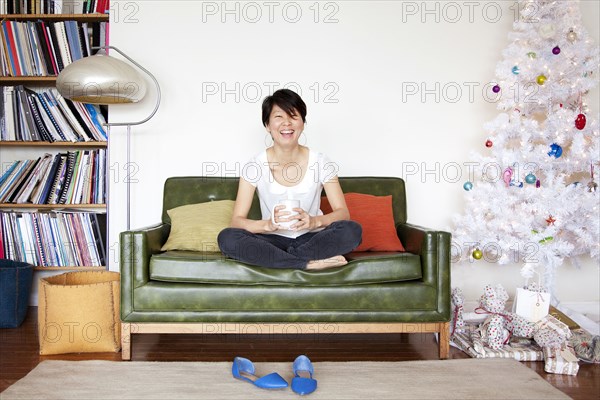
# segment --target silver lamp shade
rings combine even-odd
[[[65,98],[84,103],[99,104],[112,104],[135,103],[143,99],[146,93],[146,85],[142,75],[128,63],[107,55],[104,49],[113,49],[141,71],[148,75],[154,83],[156,92],[155,106],[151,113],[142,120],[131,122],[114,122],[105,124],[109,129],[114,126],[127,126],[127,166],[131,165],[130,161],[131,155],[131,126],[144,124],[155,115],[159,107],[161,100],[160,86],[154,75],[134,60],[114,46],[104,46],[96,55],[83,58],[72,63],[62,70],[57,79],[56,86],[60,94]],[[127,230],[130,230],[131,200],[131,180],[127,179]],[[106,168],[106,182],[110,181],[110,169]],[[107,185],[107,193],[111,186]],[[108,159],[106,165],[111,165]],[[107,138],[110,142],[110,133]]]
[[[80,102],[96,104],[114,104],[139,102],[146,95],[146,85],[141,75],[130,64],[108,55],[102,50],[95,55],[80,59],[70,64],[62,70],[57,79],[56,86],[59,92],[63,97]]]

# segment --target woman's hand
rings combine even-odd
[[[286,208],[285,205],[279,205],[274,207],[273,214],[273,218],[266,221],[266,225],[265,232],[273,232],[281,229],[280,222],[288,222],[287,215],[292,214],[288,211],[281,211]],[[288,220],[292,220],[295,218],[293,217]]]
[[[318,217],[312,216],[307,213],[307,212],[300,208],[296,208],[292,209],[299,214],[293,216],[288,219],[291,220],[298,220],[295,224],[291,225],[291,230],[307,230],[311,231],[315,229],[320,227],[320,223]]]

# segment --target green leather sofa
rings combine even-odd
[[[346,266],[321,271],[281,270],[250,266],[225,257],[220,253],[204,253],[185,251],[160,252],[170,233],[170,219],[166,211],[182,205],[236,198],[238,177],[172,177],[165,182],[161,223],[148,228],[123,232],[120,237],[122,345],[122,359],[131,359],[131,335],[147,333],[252,333],[280,334],[317,333],[327,334],[346,333],[439,332],[439,357],[447,359],[449,350],[450,292],[450,234],[408,224],[404,181],[398,178],[378,177],[341,177],[340,183],[344,191],[393,196],[393,209],[397,233],[407,252],[352,253],[346,256],[349,262]],[[248,217],[260,219],[260,208],[256,197]]]

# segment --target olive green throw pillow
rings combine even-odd
[[[232,200],[222,200],[181,206],[167,211],[171,221],[171,230],[168,240],[163,246],[161,250],[185,250],[211,252],[220,251],[217,242],[217,237],[222,229],[229,227],[233,212],[235,202]]]

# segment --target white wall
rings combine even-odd
[[[217,172],[237,175],[241,163],[264,147],[265,132],[261,124],[260,101],[276,87],[300,88],[309,110],[306,131],[307,145],[325,153],[340,164],[341,175],[377,175],[405,177],[407,183],[409,222],[435,228],[450,229],[452,214],[463,212],[463,178],[456,183],[445,182],[441,173],[420,174],[452,162],[463,165],[472,149],[481,150],[486,137],[482,125],[499,113],[482,95],[483,86],[494,79],[495,66],[508,42],[507,36],[515,16],[514,1],[452,2],[417,2],[385,1],[287,2],[113,1],[111,20],[111,42],[154,73],[162,86],[162,106],[152,121],[133,129],[133,159],[137,167],[132,188],[132,227],[146,226],[160,221],[163,180],[174,175],[204,175],[218,165]],[[112,130],[111,162],[116,175],[110,190],[111,269],[118,270],[118,232],[125,230],[124,129]],[[478,297],[486,283],[501,283],[510,291],[522,282],[518,267],[478,264],[453,265],[453,286],[462,286],[468,301]],[[562,301],[599,301],[599,277],[598,262],[583,259],[579,270],[567,263],[557,276],[557,294]],[[111,122],[139,119],[152,108],[152,97],[139,107],[117,106],[110,109]],[[599,6],[597,1],[581,2],[584,24],[594,40],[599,44]],[[434,91],[421,100],[421,95],[403,96],[403,87],[414,84]],[[597,89],[590,97],[595,116],[598,110]],[[415,164],[419,169],[416,175],[406,174]],[[424,7],[435,12],[426,15]]]

